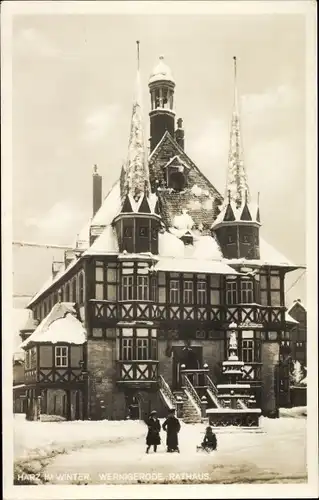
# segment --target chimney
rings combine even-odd
[[[93,218],[101,206],[102,204],[102,178],[98,173],[97,169],[97,165],[94,165],[93,174]]]
[[[183,122],[182,118],[180,118],[177,120],[177,124],[178,128],[175,131],[175,139],[179,146],[184,150],[184,135]]]

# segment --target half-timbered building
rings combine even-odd
[[[102,201],[102,180],[95,167],[93,174],[93,216],[79,235],[73,249],[66,252],[64,262],[53,263],[51,277],[28,304],[39,324],[24,337],[23,347],[26,352],[27,405],[30,419],[40,412],[59,413],[70,419],[122,419],[127,417],[130,409],[137,408],[140,419],[152,407],[162,414],[171,406],[182,402],[185,410],[199,414],[202,397],[212,408],[215,403],[215,387],[222,377],[222,362],[227,359],[229,334],[235,330],[240,360],[244,361],[243,378],[254,388],[256,404],[266,414],[277,415],[280,382],[280,352],[287,339],[287,320],[285,302],[285,274],[298,268],[263,239],[261,233],[261,213],[249,190],[241,143],[236,83],[225,196],[221,195],[187,154],[182,119],[176,121],[174,102],[175,82],[170,69],[161,57],[149,79],[150,103],[150,152],[145,146],[139,76],[133,108],[127,158],[117,181]]]

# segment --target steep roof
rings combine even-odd
[[[62,302],[56,304],[49,313],[42,321],[30,337],[29,337],[19,346],[24,349],[31,344],[36,343],[52,343],[54,344],[59,342],[63,343],[81,345],[86,341],[86,331],[79,320],[73,303],[68,303]]]
[[[157,192],[162,219],[166,227],[172,226],[174,217],[180,213],[183,209],[187,210],[193,219],[196,227],[208,233],[211,226],[218,213],[218,207],[222,202],[222,197],[215,187],[211,183],[203,174],[167,131],[150,156],[149,161],[150,178],[152,189]],[[188,180],[187,187],[180,193],[166,187],[166,167],[177,158],[187,169],[187,176]]]
[[[225,199],[226,201],[229,195],[230,201],[234,202],[237,207],[244,205],[245,201],[249,202],[249,189],[246,170],[244,162],[241,138],[241,133],[239,109],[236,77],[237,79],[236,57],[234,57],[234,97],[233,110],[231,124],[230,140],[228,160],[228,164],[226,186]]]
[[[303,309],[304,309],[305,312],[307,312],[307,310],[303,303],[302,303],[300,299],[295,299],[292,304],[288,309],[288,313],[290,314],[295,308],[299,307]]]
[[[22,328],[20,328],[20,332],[32,332],[36,329],[38,325],[38,321],[37,320],[33,318],[33,315],[31,311],[29,311],[29,314],[26,322]]]
[[[150,187],[148,166],[147,151],[145,143],[142,107],[140,74],[138,70],[136,80],[136,88],[132,111],[131,123],[129,140],[127,158],[121,176],[121,197],[123,201],[127,195],[131,195],[136,201],[142,196],[148,197],[150,193]]]

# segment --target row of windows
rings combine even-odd
[[[248,303],[252,303],[254,300],[253,286],[253,282],[249,280],[241,280],[240,283],[240,289],[239,289],[237,280],[235,281],[227,281],[226,286],[226,303],[229,304]]]
[[[249,244],[253,243],[256,245],[258,245],[258,237],[257,235],[245,234],[243,235],[242,236],[242,243]],[[227,237],[227,243],[230,244],[235,244],[236,242],[236,236],[232,234],[229,234]]]
[[[150,231],[148,226],[141,226],[140,228],[139,226],[138,236],[141,238],[149,238]],[[123,235],[125,238],[132,238],[133,236],[133,228],[130,226],[128,226],[124,228]],[[153,240],[157,240],[158,231],[156,228],[152,228],[151,231],[151,236]]]
[[[164,287],[157,287],[157,283],[156,278],[151,278],[147,275],[137,275],[136,280],[136,287],[134,284],[134,278],[133,274],[122,275],[121,288],[121,300],[127,301],[132,300],[139,300],[143,301],[152,300],[157,300],[157,294],[161,303],[166,301],[166,293]],[[208,289],[206,280],[198,280],[196,283],[192,280],[169,279],[169,303],[174,304],[194,305],[196,299],[197,305],[206,305],[208,302]],[[251,280],[232,281],[228,280],[226,283],[226,304],[230,305],[241,304],[247,304],[259,301],[254,296],[254,286]],[[97,281],[96,286],[95,298],[99,300],[105,299],[110,300],[117,300],[116,284],[106,284]],[[271,291],[271,296],[272,306],[281,306],[280,291]],[[210,290],[210,296],[209,300],[211,304],[220,304],[219,290]],[[268,294],[265,292],[261,292],[261,298],[260,303],[263,305],[268,305]],[[266,296],[262,295],[266,293]]]
[[[120,342],[120,360],[126,361],[141,360],[150,360],[148,359],[157,360],[157,340],[154,338],[137,338],[135,339],[127,337],[128,338],[122,338]]]
[[[63,302],[75,302],[83,305],[85,299],[84,276],[83,271],[77,276],[73,277],[71,281],[67,283],[57,291],[45,299],[42,304],[36,307],[34,313],[35,319],[42,320],[50,312],[54,305],[60,301]]]

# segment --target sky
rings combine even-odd
[[[96,163],[103,178],[104,196],[118,176],[127,151],[136,69],[136,40],[140,41],[140,59],[146,137],[149,136],[149,107],[148,78],[160,55],[164,56],[176,80],[175,99],[176,118],[183,117],[186,152],[219,191],[224,195],[233,94],[233,55],[237,56],[237,69],[244,156],[252,198],[256,198],[259,190],[263,237],[296,264],[306,264],[305,247],[305,164],[305,26],[303,16],[295,14],[257,15],[138,15],[16,15],[13,24],[12,54],[13,240],[57,244],[70,244],[92,214],[92,168]],[[34,294],[51,273],[52,258],[63,260],[63,251],[13,247],[13,294]],[[306,275],[287,293],[287,304],[298,298],[306,304]],[[299,270],[287,275],[287,291],[303,272]],[[29,299],[14,299],[14,308],[24,307]]]

